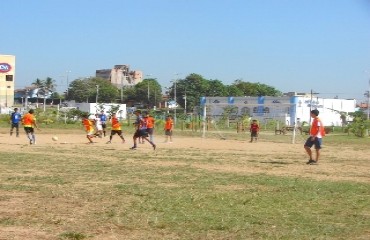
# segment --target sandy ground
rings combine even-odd
[[[341,146],[325,145],[321,152],[321,158],[318,165],[310,166],[305,164],[308,158],[303,148],[304,138],[298,139],[298,143],[292,144],[289,139],[284,143],[276,143],[262,139],[256,143],[248,143],[248,136],[243,140],[226,140],[211,138],[173,136],[173,143],[165,143],[165,139],[163,135],[155,135],[155,141],[157,148],[156,153],[160,154],[161,150],[166,149],[198,149],[203,150],[208,154],[215,156],[231,157],[235,154],[238,158],[242,157],[246,163],[244,167],[229,165],[231,164],[219,165],[206,164],[197,166],[197,167],[215,171],[221,171],[245,173],[266,173],[276,175],[306,177],[318,179],[337,180],[346,180],[370,183],[370,148],[351,146]],[[91,145],[86,143],[88,142],[83,131],[74,130],[74,132],[64,133],[60,130],[44,130],[36,133],[37,138],[36,145],[29,145],[29,142],[23,131],[19,137],[11,136],[7,133],[7,129],[0,130],[0,151],[12,152],[23,151],[38,151],[46,146],[55,147],[66,150],[80,146],[84,148],[92,148],[104,150],[113,150],[130,151],[129,149],[133,144],[132,135],[125,135],[126,142],[123,144],[117,135],[113,137],[112,144],[106,144],[110,137],[94,138],[95,143]],[[138,144],[138,151],[149,152],[154,151],[149,143]],[[57,136],[59,141],[53,141],[52,136]],[[156,164],[169,164],[158,161]],[[282,167],[276,168],[277,164]]]
[[[332,144],[325,145],[319,165],[306,165],[307,156],[303,148],[303,138],[299,139],[296,144],[292,144],[288,137],[285,143],[272,142],[262,138],[258,143],[248,143],[248,136],[243,140],[239,140],[193,137],[181,137],[174,134],[173,143],[164,143],[165,137],[157,134],[154,138],[158,148],[154,151],[148,143],[140,144],[134,152],[141,154],[149,154],[153,160],[139,162],[148,166],[164,166],[185,165],[195,169],[226,173],[246,175],[260,174],[328,181],[347,181],[365,183],[370,183],[370,148],[362,145],[342,146],[336,146]],[[131,135],[125,136],[126,142],[124,143],[115,135],[111,144],[106,144],[108,137],[94,139],[95,144],[88,144],[83,130],[69,130],[67,134],[61,130],[52,130],[48,129],[36,132],[37,144],[31,146],[23,131],[19,137],[9,136],[8,129],[0,129],[0,153],[12,153],[23,152],[40,154],[44,153],[47,147],[47,156],[51,157],[55,154],[73,158],[77,155],[88,158],[98,158],[97,151],[105,152],[105,161],[116,161],[117,152],[124,154],[134,151],[129,149],[133,143]],[[46,231],[33,226],[26,226],[6,225],[7,218],[2,218],[1,215],[19,219],[28,211],[28,217],[35,215],[35,218],[48,216],[47,213],[38,212],[46,206],[54,210],[54,214],[61,214],[49,200],[40,198],[37,194],[34,196],[29,193],[14,192],[0,189],[0,221],[4,222],[0,228],[0,240],[7,239],[58,239],[52,231],[60,231],[58,223],[46,225],[52,230]],[[97,235],[96,239],[119,239],[118,235],[109,231]],[[212,159],[216,161],[196,161],[192,162],[184,161],[191,154],[197,154],[188,159],[201,158]],[[143,239],[141,232],[130,231],[130,239]],[[9,177],[7,170],[3,169],[0,173],[0,177],[5,179]],[[163,159],[163,155],[174,154],[174,159]],[[52,136],[57,136],[59,141],[53,141]]]

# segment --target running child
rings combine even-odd
[[[110,144],[114,135],[116,134],[122,139],[122,143],[125,143],[125,140],[122,133],[121,125],[115,113],[113,113],[111,119],[111,123],[112,127],[109,141],[108,140],[107,144]]]

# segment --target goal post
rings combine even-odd
[[[287,98],[287,101],[279,101],[261,102],[258,98],[252,99],[257,101],[251,101],[251,98],[243,98],[244,101],[230,101],[230,98],[212,97],[205,97],[201,99],[202,117],[203,128],[202,129],[202,137],[205,138],[207,130],[206,126],[209,119],[221,138],[224,138],[220,130],[220,124],[221,120],[226,120],[228,124],[231,118],[232,120],[239,119],[248,119],[250,122],[253,118],[260,123],[261,127],[265,127],[269,124],[271,129],[271,124],[275,124],[271,130],[275,133],[276,129],[284,127],[284,129],[289,129],[292,133],[291,143],[296,143],[296,138],[297,130],[301,123],[297,121],[296,110],[296,103]]]

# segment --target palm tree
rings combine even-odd
[[[38,93],[41,92],[44,98],[44,111],[45,113],[46,103],[46,97],[55,90],[55,80],[49,77],[48,77],[44,80],[40,80],[38,77],[35,82],[31,83],[34,85],[38,88]]]

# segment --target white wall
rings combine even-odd
[[[111,110],[112,106],[119,106],[119,110],[117,112],[117,117],[120,119],[126,119],[127,117],[127,115],[126,104],[105,103],[99,103],[100,104],[92,103],[74,103],[72,107],[76,107],[78,110],[90,113],[91,114],[101,113],[98,110],[97,105],[101,105],[102,104],[104,109],[104,112],[107,113]]]

